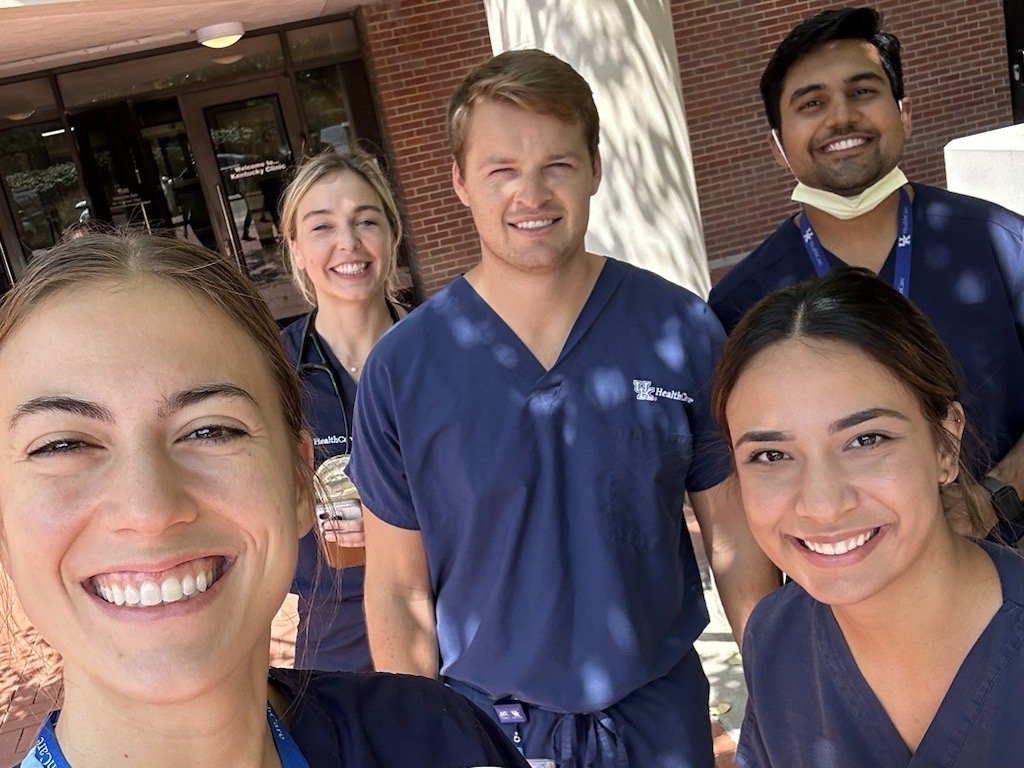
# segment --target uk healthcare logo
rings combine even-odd
[[[637,400],[642,401],[655,402],[661,398],[674,400],[689,404],[695,402],[687,393],[674,390],[666,390],[659,387],[652,386],[652,382],[648,380],[634,380],[633,385]]]

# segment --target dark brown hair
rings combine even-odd
[[[960,384],[955,363],[929,320],[900,293],[866,269],[854,268],[838,270],[767,295],[747,312],[728,339],[715,372],[712,395],[712,409],[715,420],[731,446],[731,437],[726,417],[727,402],[743,372],[760,353],[776,344],[792,339],[833,341],[854,347],[888,370],[914,397],[931,428],[936,444],[958,458],[960,465],[957,485],[975,530],[981,532],[981,511],[972,492],[978,484],[961,458],[960,441],[942,426],[952,404],[960,401]]]

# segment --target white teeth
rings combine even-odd
[[[139,590],[131,584],[127,584],[124,588],[125,603],[128,605],[136,605],[140,603],[140,597]]]
[[[108,603],[119,605],[148,607],[182,601],[207,590],[221,575],[219,565],[206,570],[202,570],[195,574],[184,574],[180,578],[176,575],[169,575],[159,583],[154,579],[144,580],[141,584],[127,583],[94,584],[93,592]]]
[[[333,271],[345,275],[352,275],[359,274],[366,271],[370,265],[364,262],[351,262],[339,265],[333,268]]]
[[[160,588],[155,582],[149,581],[144,581],[139,589],[140,601],[143,606],[152,606],[162,603],[162,597]]]
[[[512,225],[517,228],[530,230],[542,228],[550,225],[554,223],[554,219],[544,219],[546,220],[528,221]]]
[[[171,576],[164,580],[160,587],[161,596],[164,603],[176,602],[182,599],[184,595],[182,586],[177,578]]]
[[[876,528],[871,531],[846,540],[833,543],[831,542],[819,543],[800,539],[801,544],[806,548],[816,553],[830,556],[837,555],[842,555],[862,546],[873,537],[880,530]]]
[[[827,145],[826,150],[827,152],[841,151],[859,146],[865,144],[866,140],[858,138],[852,138],[843,140]]]

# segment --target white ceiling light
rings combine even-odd
[[[226,48],[234,44],[244,35],[245,29],[241,22],[229,22],[205,27],[196,30],[196,37],[199,43],[207,47],[217,49]]]

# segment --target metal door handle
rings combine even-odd
[[[12,268],[5,249],[2,242],[0,242],[0,259],[3,263],[5,274],[10,285],[13,286],[15,282]]]
[[[243,257],[243,252],[241,244],[237,239],[237,234],[231,214],[230,205],[222,187],[219,183],[216,188],[218,198],[228,235],[228,241],[234,258],[240,270],[249,277],[247,266]]]

